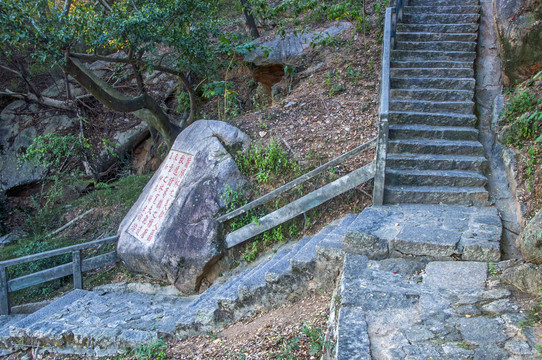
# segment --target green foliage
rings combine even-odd
[[[225,118],[234,118],[238,115],[239,111],[238,102],[238,93],[233,90],[234,86],[233,82],[229,81],[214,81],[203,86],[203,97],[208,98],[217,97],[219,98],[218,105],[218,113],[223,114]]]
[[[226,185],[224,192],[221,196],[226,204],[226,212],[230,212],[235,210],[247,204],[248,202],[242,190],[243,189],[233,189],[228,185]],[[254,209],[252,209],[232,219],[228,222],[229,230],[234,231],[244,226],[257,221],[262,214]]]
[[[33,162],[41,166],[52,169],[58,169],[70,159],[81,158],[84,154],[85,149],[91,148],[87,139],[72,135],[62,136],[55,133],[41,135],[34,139],[32,143],[26,150],[20,160]]]
[[[319,358],[323,354],[325,349],[331,345],[331,344],[325,341],[325,329],[321,326],[306,323],[303,324],[300,332],[289,340],[283,339],[283,343],[279,352],[272,354],[272,358],[277,359],[284,359],[293,360],[297,358],[296,354],[299,350],[301,344],[307,344],[309,348],[309,353],[312,358]]]
[[[290,171],[296,172],[299,168],[297,163],[293,160],[288,159],[287,153],[285,152],[277,141],[273,138],[266,147],[260,143],[251,145],[245,153],[239,152],[236,157],[236,161],[242,173],[248,176],[255,176],[256,181],[262,183],[268,182],[272,176],[279,176],[284,177],[284,174]]]
[[[260,250],[259,245],[259,241],[254,241],[251,246],[247,247],[245,251],[242,256],[247,262],[251,262],[255,260]]]
[[[130,356],[134,357],[138,360],[164,360],[168,359],[166,352],[165,352],[167,348],[167,344],[163,340],[159,339],[150,343],[151,344],[141,345],[130,352]],[[121,357],[117,359],[121,359],[125,357]]]
[[[527,327],[542,323],[542,294],[540,294],[539,297],[537,304],[530,309],[527,315],[527,317],[525,321],[518,323],[522,327]],[[542,287],[538,290],[542,291]]]
[[[50,133],[36,137],[20,158],[20,162],[30,162],[47,169],[46,180],[43,184],[41,195],[44,203],[44,208],[49,208],[59,201],[63,196],[65,188],[75,182],[77,178],[78,171],[69,170],[68,164],[84,159],[85,151],[90,148],[90,144],[86,138],[72,135],[62,136],[55,133]],[[49,187],[44,187],[47,182]]]
[[[525,177],[528,189],[532,189],[535,174],[540,161],[542,134],[542,97],[536,94],[536,89],[532,87],[536,80],[542,78],[542,72],[540,72],[531,79],[516,88],[501,114],[501,125],[507,125],[500,135],[500,139],[504,144],[514,146],[520,149],[528,145],[525,167]]]

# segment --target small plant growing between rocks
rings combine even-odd
[[[167,344],[163,340],[159,339],[150,343],[151,344],[142,345],[134,349],[130,354],[130,356],[134,356],[137,360],[164,360],[168,358],[166,352]],[[117,359],[124,359],[122,357]]]

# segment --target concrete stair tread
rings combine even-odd
[[[410,100],[398,99],[391,99],[391,102],[400,103],[424,104],[441,104],[460,105],[464,105],[462,104],[470,105],[474,105],[474,101],[442,101],[426,100],[408,99]]]
[[[386,185],[384,189],[388,190],[416,192],[429,192],[458,193],[466,193],[464,194],[473,193],[487,193],[486,189],[482,187],[463,187],[441,186],[417,186],[399,185],[401,186]]]
[[[482,147],[482,145],[479,141],[463,140],[457,140],[435,139],[400,139],[396,140],[390,140],[390,142],[395,143],[399,143],[399,142],[403,143],[418,144],[430,144],[446,146],[450,146],[454,145],[459,146],[463,145],[466,146],[471,146]]]
[[[365,209],[351,226],[345,241],[348,245],[361,235],[367,235],[375,237],[387,243],[389,248],[389,256],[395,249],[406,255],[419,256],[425,256],[431,258],[448,258],[453,254],[461,254],[466,260],[483,261],[499,261],[500,257],[499,246],[502,229],[502,224],[497,209],[493,207],[425,204],[402,204],[396,205],[373,206]],[[483,251],[475,252],[475,243],[489,250],[487,253]],[[455,188],[444,188],[439,190],[456,191]],[[435,191],[440,188],[430,188]],[[369,254],[370,258],[375,254]]]
[[[424,112],[404,111],[390,111],[390,114],[407,114],[416,116],[420,116],[429,115],[436,116],[440,115],[445,116],[459,118],[468,118],[468,119],[472,118],[476,119],[475,115],[467,114],[446,113],[428,113]]]
[[[456,177],[473,178],[487,181],[487,177],[479,173],[474,171],[454,170],[420,170],[406,169],[402,169],[386,168],[386,175],[401,175],[424,176],[443,176]]]
[[[464,14],[468,13],[477,14],[480,12],[481,7],[478,5],[459,5],[441,6],[421,5],[416,6],[404,6],[403,11],[406,13],[422,12],[423,13],[443,13]]]
[[[476,129],[471,127],[453,126],[436,126],[420,124],[404,124],[406,125],[398,124],[393,124],[388,127],[394,130],[422,130],[455,131],[470,131],[478,133],[479,131]]]
[[[442,89],[420,88],[414,89],[391,89],[390,94],[390,98],[394,100],[435,101],[472,101],[474,95],[474,91],[470,90]]]
[[[460,68],[473,69],[473,61],[454,61],[450,60],[430,61],[416,59],[412,60],[391,60],[391,69],[406,68],[433,68],[431,67],[440,68],[455,68],[462,69]]]
[[[468,23],[444,24],[412,24],[399,23],[397,26],[397,32],[418,32],[441,33],[476,33],[478,29],[478,24]]]

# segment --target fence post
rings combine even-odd
[[[83,289],[82,278],[81,254],[81,252],[82,251],[78,250],[72,252],[73,273],[74,289]]]
[[[9,315],[10,313],[9,293],[8,282],[7,270],[5,266],[0,266],[0,315]]]

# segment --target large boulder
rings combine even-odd
[[[511,82],[515,82],[533,74],[533,73],[542,69],[542,2],[539,0],[493,0],[494,15],[496,28],[498,33],[501,57],[504,72]]]
[[[120,225],[117,252],[124,264],[132,271],[148,274],[158,279],[167,280],[185,293],[197,292],[203,280],[207,280],[208,272],[226,251],[225,243],[222,237],[219,224],[214,220],[226,204],[222,196],[227,185],[233,189],[243,186],[246,182],[232,157],[228,151],[244,149],[251,140],[248,136],[233,126],[223,122],[210,120],[200,120],[187,127],[177,138],[168,156],[146,186],[139,198]]]
[[[532,218],[516,240],[516,244],[527,261],[538,265],[542,264],[542,209]]]

